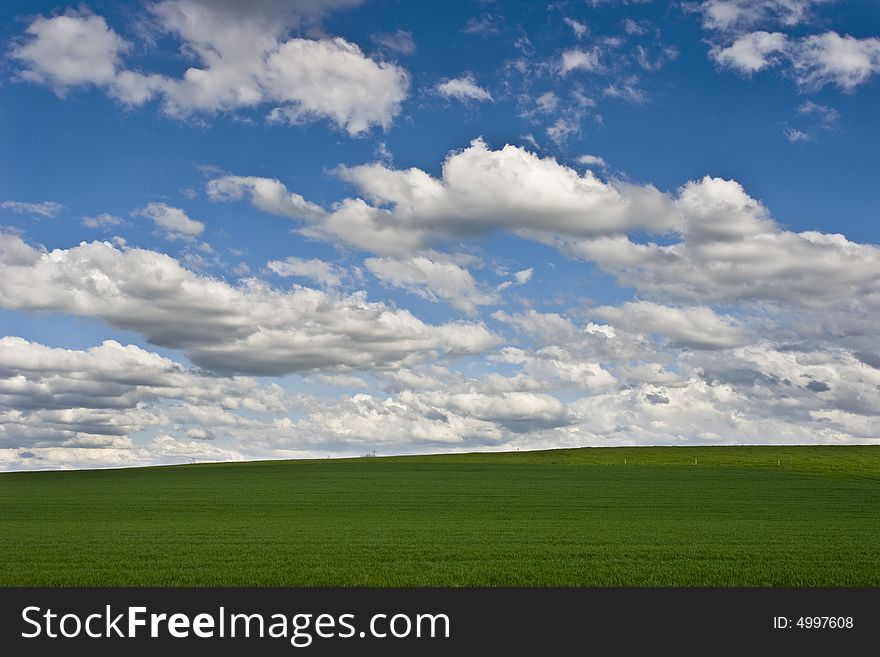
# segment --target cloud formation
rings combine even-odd
[[[364,293],[345,296],[298,286],[282,292],[261,281],[249,278],[239,287],[189,271],[168,255],[141,249],[120,249],[101,241],[44,253],[14,236],[2,235],[0,241],[0,306],[25,311],[51,311],[99,318],[114,326],[135,331],[154,344],[183,350],[196,364],[214,371],[270,375],[321,369],[393,367],[425,357],[479,353],[495,344],[497,338],[481,324],[469,323],[426,324],[409,312],[366,300]]]
[[[620,233],[638,229],[660,234],[678,226],[681,218],[671,198],[650,185],[638,185],[621,181],[602,181],[591,170],[581,174],[549,157],[542,158],[518,146],[508,145],[493,151],[479,138],[463,150],[450,153],[443,163],[441,179],[435,178],[418,168],[397,170],[380,163],[337,168],[338,175],[355,185],[364,198],[343,199],[330,210],[322,210],[270,179],[232,178],[250,182],[233,184],[228,177],[209,182],[208,195],[219,200],[242,198],[247,188],[252,205],[272,213],[308,221],[303,234],[335,241],[342,240],[354,247],[379,254],[399,256],[427,248],[439,240],[472,237],[502,229],[545,238],[561,234],[576,237]],[[236,189],[235,193],[221,193],[226,189]]]
[[[471,274],[462,264],[470,262],[469,258],[447,256],[434,252],[426,253],[403,259],[382,257],[365,259],[364,264],[371,273],[387,284],[398,287],[433,301],[440,299],[447,301],[454,307],[467,314],[474,314],[477,310],[477,306],[497,303],[498,299],[494,294],[481,289]]]
[[[152,202],[131,214],[146,218],[154,222],[157,227],[162,230],[167,238],[171,240],[177,240],[192,241],[204,231],[204,224],[189,217],[184,210],[158,202]],[[101,220],[93,218],[92,223],[98,225],[113,225],[113,222],[105,217]]]
[[[475,79],[470,75],[466,75],[461,77],[447,79],[437,84],[435,89],[441,96],[465,102],[470,100],[478,102],[492,101],[492,96],[488,91],[478,85]]]
[[[723,48],[716,46],[710,51],[710,55],[719,65],[750,74],[778,64],[783,58],[790,62],[792,74],[799,86],[809,91],[816,91],[828,85],[835,85],[845,92],[851,92],[880,71],[880,39],[874,37],[860,39],[831,31],[794,40],[779,32],[772,33],[758,31],[740,35],[728,46]]]
[[[208,2],[204,0],[163,0],[150,7],[159,30],[179,38],[186,51],[195,55],[200,66],[190,66],[180,78],[126,68],[122,57],[132,45],[113,30],[102,16],[70,11],[57,17],[36,17],[11,53],[21,66],[19,78],[49,86],[60,96],[77,86],[98,85],[125,105],[139,106],[158,98],[166,115],[179,118],[273,105],[268,117],[276,122],[297,123],[324,118],[355,136],[375,127],[388,128],[408,93],[409,75],[395,64],[368,58],[357,45],[338,37],[310,38],[287,38],[288,30],[331,9],[356,3],[348,1],[291,3],[264,0],[258,3]]]
[[[18,214],[26,214],[40,216],[48,218],[53,218],[57,216],[64,210],[64,206],[57,202],[52,201],[32,202],[25,202],[14,200],[5,200],[0,203],[0,208]]]

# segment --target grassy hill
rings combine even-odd
[[[0,585],[545,586],[880,586],[880,447],[802,447],[603,448],[502,453],[197,465],[119,470],[0,474]]]

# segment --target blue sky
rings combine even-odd
[[[825,0],[757,0],[413,3],[348,0],[230,2],[160,0],[147,2],[3,3],[0,136],[0,336],[0,467],[9,469],[128,465],[196,460],[631,444],[871,442],[880,408],[876,321],[880,290],[876,202],[880,52],[880,9],[875,3]]]

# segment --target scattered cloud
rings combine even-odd
[[[425,324],[409,312],[366,300],[364,293],[345,296],[298,286],[283,292],[253,278],[238,286],[193,273],[167,255],[142,249],[120,248],[100,242],[46,252],[31,247],[15,236],[0,234],[0,306],[25,311],[48,311],[99,318],[116,327],[134,331],[155,345],[183,350],[194,363],[211,371],[272,375],[322,369],[395,367],[418,358],[478,353],[494,345],[497,338],[480,323]]]
[[[441,95],[447,98],[455,99],[463,102],[471,100],[478,102],[492,101],[492,96],[488,91],[478,85],[473,76],[469,75],[463,77],[448,79],[439,83],[435,86],[435,90]]]
[[[340,38],[285,38],[288,28],[330,9],[356,3],[343,1],[288,4],[275,2],[242,5],[201,0],[163,0],[150,7],[159,29],[180,39],[186,52],[193,54],[203,67],[189,67],[181,78],[125,68],[122,56],[131,47],[99,16],[73,12],[49,18],[38,15],[27,29],[26,38],[12,49],[12,57],[21,64],[20,79],[50,86],[60,96],[76,86],[98,85],[127,106],[139,106],[157,98],[165,114],[182,120],[199,113],[209,114],[274,105],[268,117],[274,121],[293,124],[324,118],[355,136],[375,126],[388,128],[405,98],[409,84],[409,73],[394,64],[368,58],[357,45]]]
[[[787,140],[791,143],[804,142],[812,140],[812,136],[808,133],[798,129],[787,126],[782,130]]]
[[[703,18],[703,26],[707,29],[723,32],[744,30],[758,25],[771,24],[789,27],[794,27],[811,20],[813,7],[833,0],[705,0],[698,6]]]
[[[463,33],[478,35],[486,37],[492,36],[500,34],[503,29],[504,23],[503,17],[489,13],[485,13],[480,16],[472,17],[467,20],[463,29]]]
[[[559,65],[559,70],[560,74],[565,75],[573,71],[577,71],[581,70],[591,72],[596,72],[602,70],[602,66],[600,62],[600,52],[599,48],[595,47],[589,50],[579,49],[570,49],[563,52],[561,58]]]
[[[211,192],[221,185],[208,184],[209,196],[216,199],[242,198],[244,191],[251,191],[251,203],[267,212],[304,220],[303,234],[337,243],[341,240],[356,248],[387,256],[410,255],[440,240],[475,236],[497,230],[506,230],[545,240],[558,234],[583,237],[640,230],[662,233],[678,225],[680,217],[671,198],[652,186],[616,181],[602,182],[589,170],[582,175],[552,158],[542,158],[518,146],[509,145],[493,151],[481,140],[475,140],[466,149],[450,153],[444,161],[440,180],[419,169],[396,170],[379,163],[337,168],[337,174],[357,187],[363,198],[351,198],[338,202],[331,211],[302,210],[304,199],[274,180],[261,179],[266,185],[257,185],[253,178],[243,187],[236,182],[234,197]]]
[[[374,43],[380,46],[406,56],[414,54],[416,50],[416,45],[413,36],[410,32],[402,30],[398,30],[393,33],[386,33],[376,34],[371,37]]]
[[[109,85],[114,83],[119,69],[121,56],[132,46],[108,26],[104,18],[84,11],[80,12],[69,10],[64,14],[49,18],[37,16],[25,30],[26,37],[11,48],[11,56],[23,66],[17,75],[20,79],[49,86],[61,97],[71,88],[83,85]]]
[[[266,178],[247,176],[226,176],[209,180],[206,191],[210,199],[217,202],[230,202],[242,200],[247,193],[254,207],[269,213],[307,220],[319,219],[326,214],[323,208],[307,201],[299,194],[291,193],[279,180]]]
[[[107,229],[123,225],[125,223],[123,219],[115,215],[108,213],[103,213],[93,216],[84,217],[82,222],[84,226],[94,229]]]
[[[326,287],[338,287],[346,275],[345,269],[319,259],[304,259],[291,256],[281,261],[275,260],[267,262],[267,268],[278,276],[287,277],[298,277],[312,280]]]
[[[834,85],[846,92],[851,92],[880,71],[880,38],[875,37],[860,39],[831,31],[794,40],[779,32],[770,33],[759,31],[740,35],[727,47],[714,46],[710,51],[710,57],[721,66],[749,74],[777,65],[784,60],[791,64],[791,73],[798,86],[807,91],[817,91],[828,85]]]
[[[497,303],[498,299],[492,294],[481,289],[471,274],[462,264],[468,262],[468,258],[446,256],[435,252],[429,252],[404,259],[392,258],[368,258],[364,263],[368,270],[378,278],[390,285],[404,289],[432,301],[443,299],[462,312],[473,315],[477,310],[477,306]]]
[[[827,85],[835,85],[845,92],[850,92],[876,74],[880,73],[880,38],[875,37],[860,39],[847,35],[842,36],[835,32],[827,32],[823,34],[808,36],[801,40],[790,54],[795,77],[799,85],[805,89],[813,91],[820,89]]]
[[[589,34],[589,29],[587,25],[575,19],[568,17],[564,17],[563,20],[572,30],[577,38],[581,39]]]
[[[13,200],[0,201],[0,207],[16,214],[24,214],[35,215],[50,218],[55,218],[65,209],[63,205],[54,201],[30,202],[25,202]]]
[[[647,101],[647,97],[644,91],[640,87],[640,81],[638,76],[633,75],[619,81],[613,82],[605,87],[603,94],[608,97],[616,98],[634,104],[640,104]]]
[[[132,215],[150,219],[162,230],[167,238],[171,240],[179,240],[192,241],[204,231],[204,224],[189,217],[184,210],[158,202],[151,202],[146,206],[133,212]]]
[[[607,167],[606,161],[600,156],[588,154],[578,156],[577,162],[591,168],[606,169]]]
[[[640,36],[647,33],[648,29],[645,23],[637,21],[631,18],[626,18],[623,23],[625,32],[629,35],[636,35]]]
[[[827,129],[833,129],[836,125],[840,117],[839,112],[834,108],[809,100],[802,103],[797,109],[799,114],[807,116],[814,116],[818,117],[822,125]]]

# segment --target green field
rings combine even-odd
[[[0,585],[22,585],[547,586],[880,586],[880,447],[801,447],[609,448],[484,454],[245,463],[96,471],[9,473],[0,475]]]

